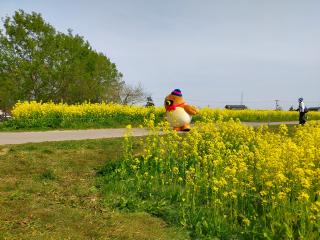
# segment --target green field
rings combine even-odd
[[[111,208],[106,203],[109,199],[108,195],[101,196],[98,181],[97,173],[107,162],[117,161],[122,154],[122,139],[112,140],[72,141],[52,143],[30,144],[11,146],[0,146],[0,239],[124,239],[139,239],[188,239],[186,231],[179,228],[169,226],[163,220],[143,212],[126,212]]]

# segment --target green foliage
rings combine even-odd
[[[55,180],[56,178],[56,177],[53,170],[49,169],[46,170],[42,173],[39,175],[39,179],[44,180],[42,181]]]
[[[50,24],[46,23],[40,14],[34,12],[27,14],[23,10],[19,10],[11,17],[4,18],[4,32],[0,32],[0,108],[9,108],[18,100],[25,100],[62,101],[70,103],[82,102],[89,99],[93,102],[98,102],[103,100],[116,102],[120,101],[119,90],[124,84],[121,80],[122,74],[117,71],[116,65],[109,60],[104,54],[94,51],[88,42],[78,35],[74,35],[71,30],[66,34],[56,31]]]

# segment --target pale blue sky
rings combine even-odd
[[[243,102],[250,108],[274,108],[276,99],[280,99],[280,105],[286,109],[292,105],[297,106],[297,100],[300,96],[304,97],[307,106],[315,106],[320,104],[320,1],[302,0],[236,0],[230,1],[224,0],[100,0],[85,1],[81,0],[0,0],[0,16],[11,15],[19,8],[29,12],[33,11],[41,13],[45,20],[54,26],[58,31],[65,32],[70,28],[90,42],[94,49],[107,55],[124,75],[124,81],[134,85],[140,82],[151,95],[157,105],[161,105],[165,96],[175,88],[180,88],[188,103],[199,106],[222,107],[226,104],[239,104],[243,93]]]

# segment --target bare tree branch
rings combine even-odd
[[[128,85],[124,85],[121,90],[120,93],[121,103],[127,105],[131,105],[143,102],[145,101],[147,95],[144,91],[142,86],[141,83],[137,83],[139,84],[135,86]]]

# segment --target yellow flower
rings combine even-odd
[[[177,167],[173,167],[172,169],[172,173],[176,175],[179,173],[179,169]]]
[[[286,193],[284,192],[280,192],[278,193],[278,197],[281,201],[282,200],[286,197]]]
[[[309,199],[309,195],[308,194],[304,192],[300,192],[298,198],[298,200],[302,202],[310,200]]]
[[[260,191],[260,195],[263,197],[267,195],[267,192],[265,191]]]
[[[250,221],[248,218],[243,218],[243,220],[242,220],[244,224],[244,225],[249,226],[251,222]]]

